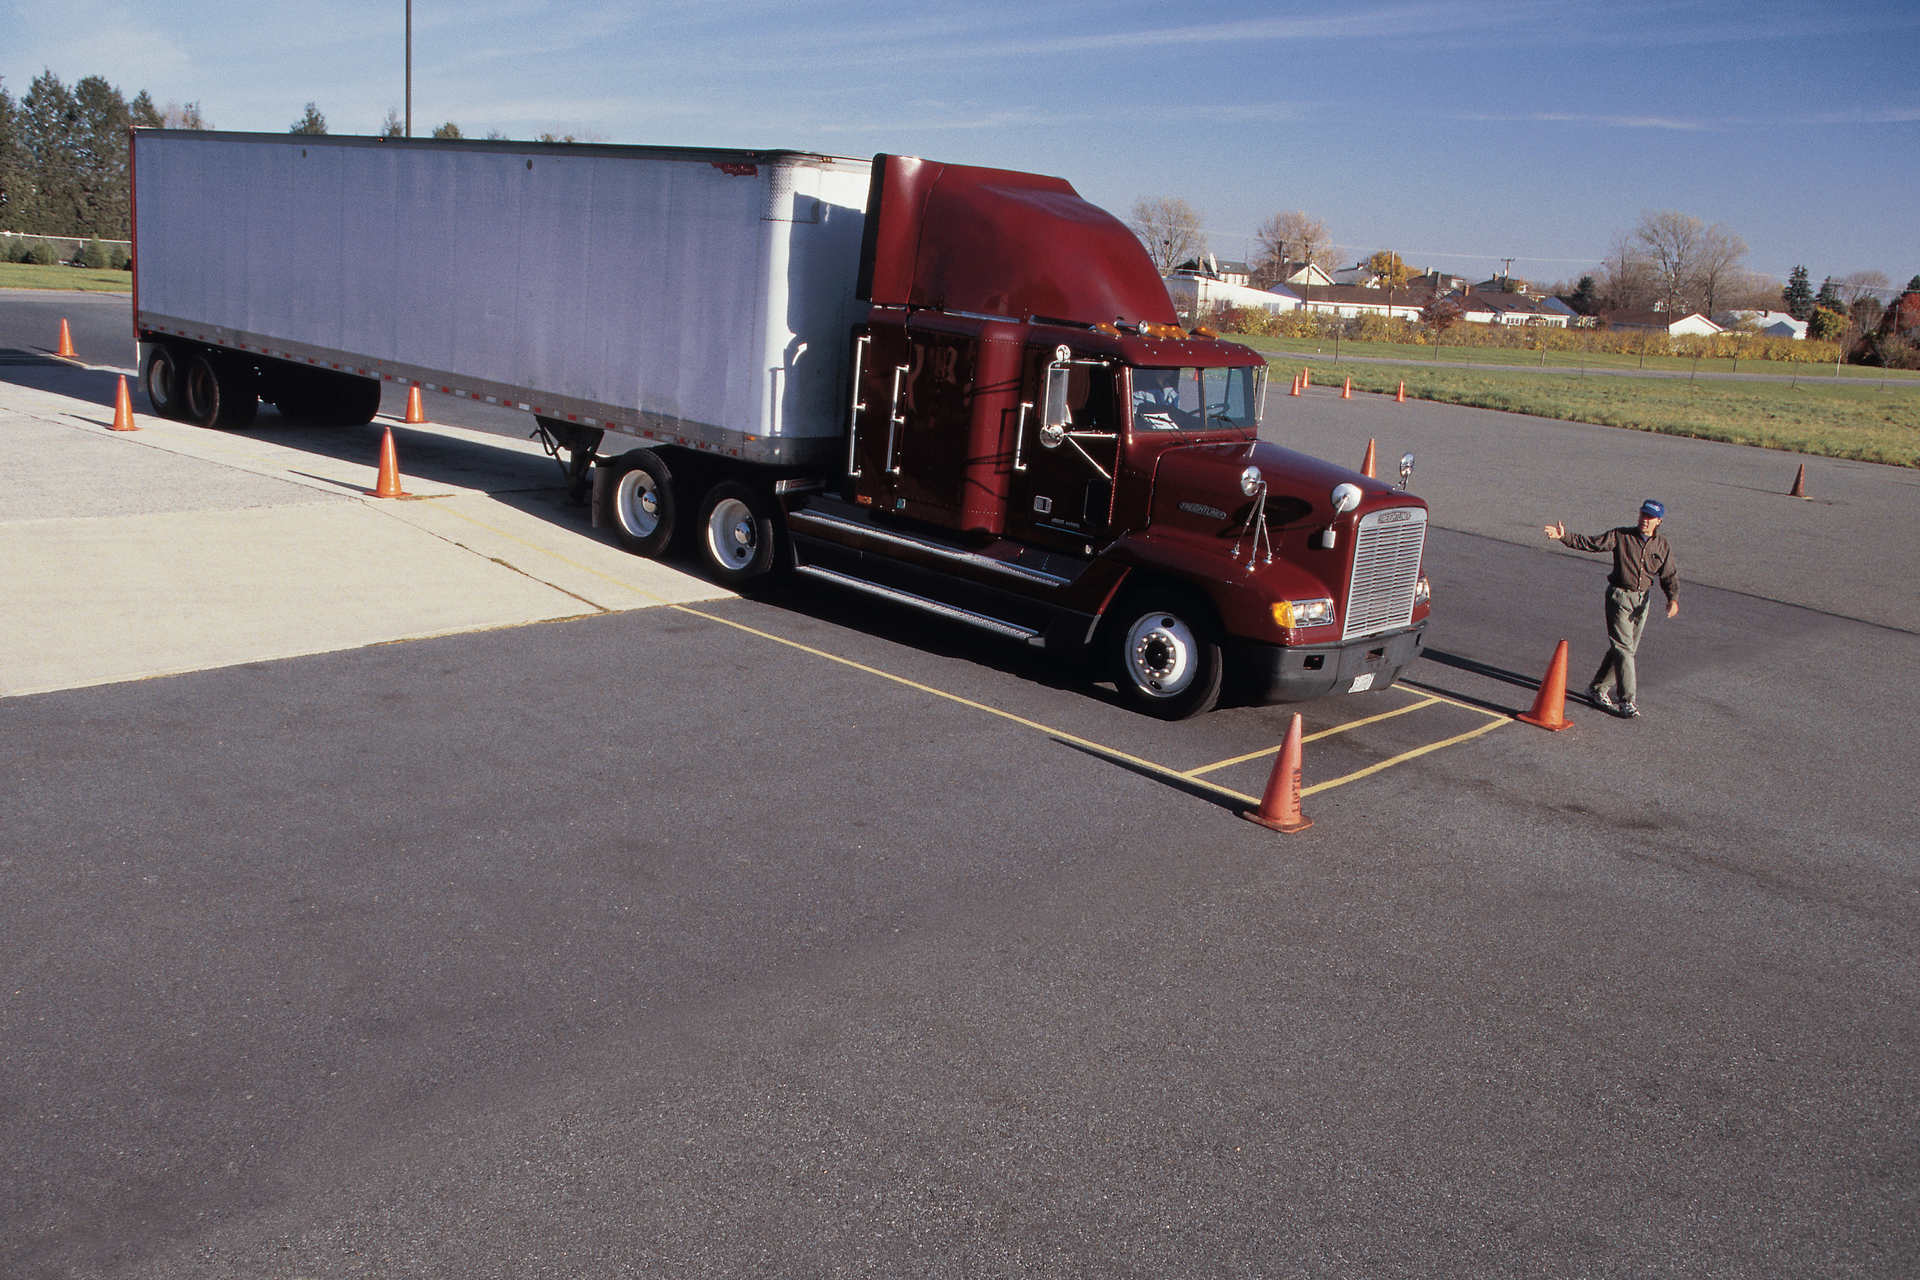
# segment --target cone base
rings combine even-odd
[[[1295,833],[1313,826],[1312,820],[1303,816],[1292,822],[1282,820],[1265,818],[1256,811],[1245,811],[1241,816],[1250,821],[1274,831],[1285,833]]]
[[[1514,716],[1516,720],[1550,731],[1558,731],[1571,728],[1575,724],[1571,720],[1563,719],[1556,723],[1535,716],[1530,712]]]

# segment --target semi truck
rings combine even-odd
[[[875,597],[1048,651],[1088,655],[1129,706],[1171,720],[1210,710],[1222,697],[1259,705],[1386,688],[1421,651],[1432,596],[1423,567],[1427,504],[1399,488],[1260,439],[1267,367],[1261,354],[1200,327],[1182,328],[1164,282],[1136,235],[1061,179],[883,153],[867,160],[814,153],[135,129],[133,139],[134,325],[144,389],[155,412],[211,428],[244,428],[265,401],[294,423],[367,424],[389,382],[524,410],[562,468],[570,494],[629,551],[649,557],[688,547],[716,581],[742,591],[789,576]]]

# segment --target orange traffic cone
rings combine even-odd
[[[1351,381],[1351,377],[1346,377],[1342,393],[1342,398],[1350,400],[1352,398]]]
[[[1298,396],[1302,395],[1301,382],[1300,376],[1296,375],[1292,382],[1291,386],[1290,395],[1294,396]]]
[[[1803,499],[1808,497],[1805,485],[1805,473],[1804,464],[1800,464],[1788,496],[1792,496]]]
[[[1300,714],[1294,713],[1257,811],[1242,813],[1246,819],[1280,832],[1293,833],[1309,828],[1313,822],[1301,813],[1302,767],[1302,723]]]
[[[1404,379],[1399,384],[1396,396],[1396,403],[1405,403],[1406,397]]]
[[[130,432],[138,429],[133,420],[129,392],[126,377],[122,374],[118,380],[115,413],[110,430],[122,432]]]
[[[1557,731],[1572,727],[1572,723],[1565,715],[1568,651],[1568,642],[1564,639],[1559,642],[1531,711],[1517,716],[1518,720],[1551,731]]]
[[[393,434],[390,426],[385,429],[381,450],[376,490],[368,491],[367,496],[382,498],[397,498],[411,496],[401,489],[397,466],[397,457]]]
[[[427,420],[424,415],[420,388],[415,384],[409,388],[404,422],[408,424],[425,424]]]
[[[1303,388],[1311,385],[1310,378],[1310,371],[1307,367],[1303,367],[1301,375],[1301,384]]]
[[[56,355],[65,358],[76,358],[76,353],[71,338],[68,320],[62,317],[60,324],[58,347]]]
[[[1370,478],[1375,478],[1376,454],[1375,441],[1370,438],[1360,470],[1365,475]]]

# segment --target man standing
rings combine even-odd
[[[1640,509],[1637,527],[1618,527],[1596,537],[1568,533],[1563,522],[1543,527],[1545,535],[1577,551],[1614,554],[1614,566],[1607,583],[1606,610],[1609,648],[1595,674],[1588,695],[1592,704],[1627,719],[1638,716],[1635,656],[1648,616],[1652,581],[1657,577],[1667,601],[1666,616],[1672,618],[1679,612],[1677,563],[1667,539],[1658,532],[1664,516],[1664,504],[1649,498]],[[1618,700],[1608,687],[1617,682]]]

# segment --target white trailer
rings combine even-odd
[[[379,381],[405,383],[530,411],[549,423],[577,424],[778,467],[813,467],[836,455],[845,429],[849,333],[867,311],[855,296],[871,161],[785,151],[732,151],[139,129],[133,134],[134,317],[147,389],[157,411],[213,425],[240,425],[264,398],[293,418],[368,421],[377,409]]]

